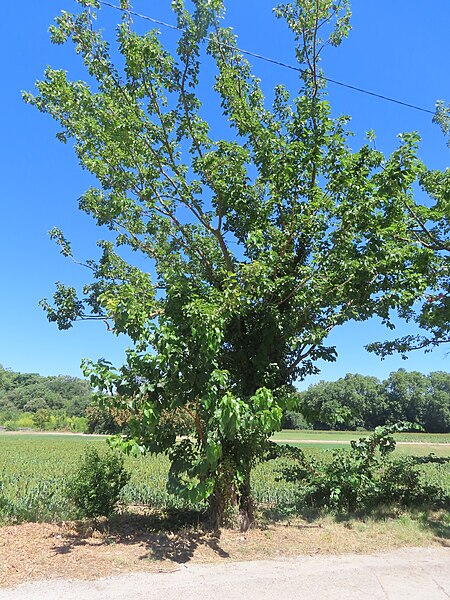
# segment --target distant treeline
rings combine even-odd
[[[419,372],[409,372],[402,369],[392,373],[385,381],[380,381],[376,377],[350,374],[334,382],[321,381],[298,394],[298,402],[295,412],[290,412],[285,415],[284,428],[298,428],[311,427],[315,429],[354,429],[359,428],[372,429],[377,426],[402,421],[408,421],[416,423],[423,427],[425,431],[432,433],[450,433],[450,373],[438,371],[425,375]]]
[[[369,430],[381,425],[404,421],[417,423],[430,433],[450,433],[450,373],[438,371],[427,375],[417,372],[410,372],[400,369],[383,381],[371,376],[349,374],[334,382],[322,381],[297,394],[298,401],[295,411],[286,413],[283,426],[289,428],[335,429],[339,430],[363,428]],[[92,402],[92,389],[86,380],[68,376],[52,376],[46,377],[33,373],[17,373],[0,366],[0,425],[12,429],[23,427],[80,431],[91,433],[116,433],[126,428],[129,416],[101,409]]]
[[[126,425],[124,416],[98,407],[93,400],[93,394],[88,381],[80,378],[62,375],[56,376],[42,376],[36,373],[25,373],[15,372],[0,365],[0,427],[12,430],[24,428],[31,428],[43,430],[65,430],[74,432],[93,433],[117,433],[123,430]]]
[[[0,365],[0,412],[19,410],[25,412],[35,413],[40,409],[52,411],[63,411],[70,416],[85,416],[85,411],[91,400],[92,394],[88,381],[79,378],[67,376],[51,376],[45,377],[35,373],[20,373],[9,370]]]

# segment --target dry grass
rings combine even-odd
[[[133,571],[171,571],[180,568],[180,564],[192,561],[197,562],[252,560],[313,554],[368,553],[410,546],[450,546],[448,516],[441,514],[425,519],[415,519],[408,517],[389,519],[345,520],[340,523],[328,516],[311,522],[298,519],[288,523],[272,523],[257,527],[244,534],[231,530],[224,530],[219,537],[194,526],[171,530],[169,521],[164,522],[153,516],[139,515],[125,515],[116,517],[110,522],[100,522],[95,529],[90,523],[62,523],[58,524],[30,523],[0,528],[0,586],[11,586],[25,581],[56,578],[91,579]]]

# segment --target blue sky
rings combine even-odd
[[[0,315],[0,364],[16,371],[79,375],[81,357],[97,358],[104,357],[120,365],[127,340],[107,333],[103,324],[85,322],[64,333],[48,322],[37,302],[43,297],[50,297],[56,280],[80,286],[85,278],[83,270],[62,257],[47,235],[49,229],[57,225],[73,243],[75,253],[82,259],[96,254],[95,242],[101,236],[89,218],[77,209],[77,199],[91,183],[90,176],[81,170],[69,144],[65,146],[55,140],[56,126],[50,119],[22,102],[20,90],[31,90],[47,65],[68,70],[72,78],[83,78],[84,74],[71,48],[52,46],[46,29],[62,8],[71,12],[76,4],[71,0],[24,0],[20,4],[8,2],[2,7],[1,54],[3,60],[1,106],[3,141],[0,149],[2,170],[1,184],[2,232],[0,239],[1,274]],[[353,31],[340,48],[329,50],[322,65],[328,77],[431,109],[437,99],[450,100],[450,79],[448,75],[448,57],[450,53],[450,3],[446,0],[436,0],[425,5],[422,0],[395,2],[391,0],[354,0],[353,5]],[[329,95],[334,114],[352,115],[350,127],[356,134],[351,144],[356,148],[362,142],[366,131],[373,129],[377,135],[377,147],[387,154],[396,146],[398,132],[417,130],[422,137],[420,155],[431,168],[446,168],[450,153],[438,128],[432,124],[430,115],[392,104],[330,84]],[[383,377],[399,367],[426,372],[449,369],[448,349],[442,348],[430,354],[412,353],[406,362],[397,357],[381,360],[363,349],[364,343],[388,338],[388,332],[374,320],[364,324],[349,324],[331,334],[330,342],[337,345],[339,356],[337,363],[322,365],[322,373],[301,383],[301,388],[320,379],[335,379],[351,371]],[[234,27],[242,47],[295,65],[293,46],[288,30],[271,14],[272,0],[227,0],[227,23]],[[263,87],[269,97],[273,86],[281,82],[295,91],[298,86],[296,73],[254,59],[254,71],[263,81]],[[173,23],[169,0],[135,0],[133,9],[138,12]],[[105,6],[101,11],[103,27],[111,33],[119,13]],[[177,34],[165,29],[163,38],[173,45]],[[152,25],[136,18],[135,25],[142,32]],[[400,324],[397,333],[402,334],[411,330]]]

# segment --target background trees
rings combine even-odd
[[[307,420],[312,423],[315,429],[353,429],[357,427],[366,427],[371,428],[384,423],[385,419],[384,407],[385,401],[385,391],[380,381],[375,377],[347,374],[345,377],[334,382],[327,382],[323,381],[309,387],[306,391],[299,394],[299,400],[298,408]]]
[[[299,96],[295,97],[282,85],[276,86],[272,106],[265,100],[261,86],[238,48],[231,30],[220,26],[225,6],[221,0],[194,0],[191,13],[180,0],[171,3],[181,34],[175,53],[162,46],[156,29],[142,36],[135,34],[126,13],[118,26],[115,50],[95,28],[97,0],[79,0],[82,9],[76,14],[62,13],[50,31],[56,44],[72,41],[87,70],[86,81],[70,81],[66,72],[48,68],[36,95],[25,94],[25,99],[61,124],[60,141],[72,140],[81,165],[95,176],[99,184],[86,192],[79,206],[110,231],[99,243],[103,257],[85,262],[92,276],[80,297],[74,289],[58,283],[54,305],[43,303],[50,320],[67,329],[76,319],[103,319],[115,334],[127,333],[134,343],[125,365],[116,371],[107,361],[84,365],[93,385],[105,393],[101,401],[131,413],[129,437],[122,445],[130,451],[168,452],[172,462],[169,489],[192,500],[209,499],[216,524],[221,524],[228,506],[236,505],[244,528],[253,520],[250,486],[250,466],[263,454],[268,436],[281,425],[282,411],[290,406],[294,381],[316,371],[316,359],[336,360],[335,349],[327,345],[327,335],[335,327],[350,320],[361,321],[377,314],[388,324],[392,308],[406,313],[427,284],[425,276],[434,257],[422,244],[405,244],[413,217],[406,206],[421,167],[416,155],[418,137],[404,134],[399,148],[386,158],[369,143],[355,152],[347,144],[346,117],[332,118],[318,61],[327,46],[338,46],[348,33],[350,12],[347,0],[298,0],[278,6],[274,14],[285,20],[293,35],[301,73]],[[216,100],[229,131],[224,135],[204,120],[199,82],[207,52],[214,64]],[[57,228],[51,233],[64,255],[71,256],[71,246]],[[188,418],[192,434],[176,444],[179,425]],[[134,261],[123,249],[125,245],[141,256]]]
[[[0,425],[9,429],[26,428],[31,428],[55,430],[68,430],[76,432],[86,432],[91,422],[87,413],[87,408],[92,402],[92,392],[88,381],[77,378],[65,376],[54,376],[46,377],[33,373],[19,373],[3,368],[0,364]]]
[[[450,431],[450,374],[445,372],[434,372],[427,375],[417,372],[410,372],[400,369],[381,382],[375,377],[349,374],[334,382],[321,382],[300,393],[297,409],[304,418],[316,429],[352,429],[359,428],[372,429],[378,426],[403,421],[418,423],[428,432],[435,433],[440,432],[445,433]],[[291,416],[290,424],[295,424],[295,418]]]
[[[88,381],[73,377],[65,376],[52,376],[46,377],[33,373],[19,373],[3,368],[0,364],[0,411],[7,409],[16,409],[29,412],[35,412],[39,409],[47,409],[51,411],[63,411],[69,416],[84,416],[85,409],[92,400],[92,392]]]
[[[120,411],[108,406],[101,407],[94,402],[92,390],[87,380],[63,375],[46,377],[33,373],[20,373],[5,369],[0,364],[0,425],[13,429],[34,427],[38,429],[55,430],[67,430],[86,433],[113,434],[126,431],[130,415],[128,411]]]

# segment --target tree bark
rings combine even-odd
[[[244,482],[240,487],[239,494],[239,511],[238,522],[241,532],[247,531],[254,521],[254,506],[253,499],[251,495],[250,476],[250,471],[246,476]]]
[[[254,503],[251,495],[250,478],[250,471],[246,474],[244,482],[236,488],[233,480],[231,471],[225,469],[217,478],[214,490],[210,500],[210,516],[211,524],[215,531],[219,531],[222,527],[230,527],[234,528],[238,527],[241,532],[246,532],[254,521]]]

